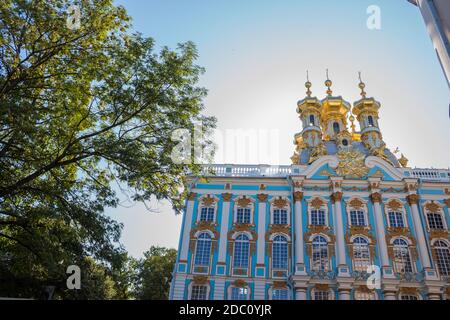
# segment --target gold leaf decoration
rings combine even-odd
[[[391,210],[396,211],[400,210],[403,206],[403,204],[399,201],[395,199],[391,200],[386,204],[386,206],[387,208]]]
[[[310,203],[310,204],[313,208],[318,209],[322,207],[325,203],[322,199],[316,197],[316,198],[313,199]]]
[[[287,206],[288,202],[287,200],[280,197],[281,198],[278,198],[273,201],[273,205],[277,208],[283,208]]]
[[[356,209],[359,209],[363,207],[364,205],[364,204],[360,199],[356,198],[355,198],[353,199],[349,202],[349,204],[350,206]]]
[[[337,155],[339,162],[336,171],[338,175],[350,178],[360,178],[368,174],[368,169],[365,165],[365,155],[358,151],[353,150],[351,151],[338,151]]]
[[[250,205],[251,204],[251,200],[250,199],[245,197],[244,195],[243,197],[237,200],[238,206],[244,208]]]
[[[432,213],[434,213],[439,212],[441,208],[439,208],[441,207],[434,202],[430,202],[432,203],[427,203],[425,206],[426,210]]]
[[[203,196],[202,201],[203,206],[209,207],[213,205],[216,201],[217,200],[209,195],[206,196],[208,197],[204,197]]]

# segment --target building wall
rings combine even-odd
[[[433,244],[439,240],[450,246],[448,231],[449,222],[450,182],[424,182],[418,179],[405,177],[393,177],[382,168],[374,168],[366,179],[353,180],[335,176],[332,169],[326,165],[306,175],[273,178],[263,177],[211,177],[208,183],[198,182],[193,178],[182,227],[180,246],[171,289],[171,299],[192,299],[192,286],[206,286],[208,299],[231,299],[232,288],[246,295],[248,299],[272,299],[273,291],[287,293],[287,299],[315,299],[318,292],[327,292],[329,299],[351,299],[370,297],[377,299],[400,299],[403,294],[423,299],[446,299],[449,291],[448,274],[444,274],[439,270]],[[380,284],[372,291],[366,281],[372,272],[357,272],[354,266],[352,237],[362,237],[367,240],[370,254],[370,264],[380,268]],[[235,237],[243,233],[249,237],[249,263],[248,274],[238,273],[233,268]],[[326,271],[314,271],[312,265],[312,240],[318,234],[327,239],[329,266]],[[272,269],[272,240],[278,235],[283,235],[288,243],[288,266],[284,272]],[[207,268],[194,266],[197,238],[203,231],[211,236],[211,258]],[[393,242],[397,239],[402,239],[406,242],[412,268],[411,272],[402,272],[395,263]],[[236,208],[247,203],[251,210],[251,224],[235,224]],[[310,222],[310,210],[315,208],[323,208],[326,212],[327,226],[312,226]],[[364,211],[366,226],[356,227],[351,225],[348,214],[351,207]],[[272,223],[272,210],[277,207],[287,209],[288,225],[276,225]],[[394,210],[403,213],[405,228],[392,228],[388,222],[387,213]],[[444,223],[443,230],[429,229],[426,215],[429,211],[441,215]],[[205,205],[214,208],[214,222],[199,222],[200,209]]]

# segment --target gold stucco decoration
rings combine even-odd
[[[209,195],[206,195],[208,196],[202,198],[202,202],[203,206],[208,207],[209,207],[215,204],[216,201],[217,200]]]
[[[208,283],[209,281],[207,276],[194,276],[192,281],[193,281],[194,284],[199,285],[204,285]]]
[[[250,205],[251,204],[251,200],[250,199],[245,197],[244,195],[243,197],[238,199],[237,202],[238,206],[244,208]]]
[[[230,193],[222,193],[222,197],[224,202],[229,202],[231,200],[232,196],[232,194]]]
[[[296,191],[293,193],[294,201],[302,201],[303,197],[303,192],[297,191]]]
[[[353,199],[349,202],[349,204],[350,206],[356,209],[360,209],[361,208],[365,205],[364,204],[360,199],[355,198]]]
[[[281,198],[278,198],[273,201],[273,205],[277,208],[283,208],[287,206],[288,205],[288,201],[287,200],[280,197]]]
[[[396,211],[400,210],[403,206],[403,204],[399,201],[395,199],[391,200],[386,204],[386,206],[387,208],[391,210]]]
[[[430,202],[432,203],[428,203],[425,205],[425,209],[429,212],[434,213],[439,212],[441,208],[439,208],[441,207],[434,202]]]
[[[238,279],[233,282],[233,286],[237,287],[242,288],[246,287],[248,285],[247,282],[241,279]]]
[[[313,208],[318,209],[322,207],[325,203],[322,199],[316,197],[316,198],[313,199],[310,203],[310,204]]]
[[[367,175],[369,169],[365,165],[365,155],[358,151],[352,150],[350,151],[338,151],[337,156],[339,161],[338,165],[336,169],[336,173],[340,176],[351,178],[360,178]]]
[[[268,195],[266,194],[258,194],[257,197],[259,202],[263,202],[267,201],[268,197]]]

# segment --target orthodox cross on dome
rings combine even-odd
[[[327,80],[325,82],[325,86],[328,88],[326,92],[328,96],[332,96],[332,89],[331,91],[332,82],[329,78],[328,69],[326,69],[326,74]]]
[[[311,93],[312,93],[310,89],[312,85],[310,81],[309,80],[309,74],[308,70],[306,70],[307,80],[305,83],[305,86],[307,89],[306,93],[308,97],[311,97]]]
[[[366,92],[364,91],[365,85],[365,84],[362,80],[361,76],[361,72],[358,72],[359,76],[359,87],[361,90],[361,91],[360,95],[364,98],[366,98]]]

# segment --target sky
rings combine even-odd
[[[351,103],[359,99],[358,72],[362,72],[367,94],[381,102],[379,125],[385,142],[391,150],[398,148],[409,160],[408,166],[422,168],[450,168],[450,131],[449,110],[450,92],[418,8],[404,0],[279,0],[116,0],[115,4],[124,6],[133,20],[133,29],[155,39],[158,51],[163,45],[175,48],[178,43],[193,41],[197,46],[199,54],[198,64],[207,70],[198,83],[209,90],[205,103],[205,114],[215,116],[218,120],[217,140],[219,151],[216,157],[216,163],[289,164],[293,149],[293,136],[302,129],[296,110],[296,102],[305,96],[306,69],[309,73],[313,95],[321,99],[325,97],[326,68],[328,69],[334,95],[340,95]],[[124,224],[122,243],[132,256],[139,257],[153,245],[177,248],[182,216],[176,216],[167,203],[154,201],[151,213],[141,204],[125,203],[117,208],[107,210],[107,214]],[[230,136],[239,131],[256,133],[257,143],[270,151],[241,155]],[[368,28],[367,21],[373,21],[373,5],[380,9],[380,28]]]

